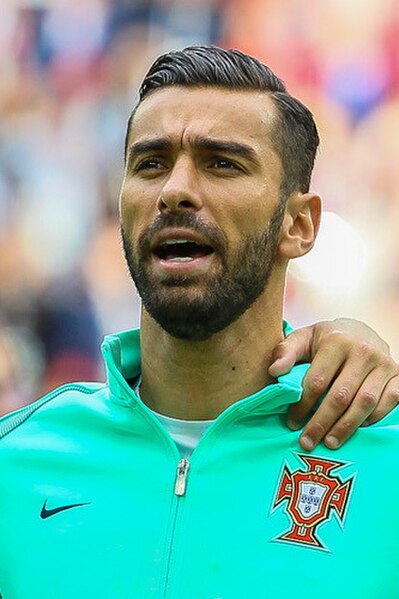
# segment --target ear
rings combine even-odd
[[[302,256],[309,252],[315,242],[320,223],[321,211],[321,200],[318,195],[311,193],[304,193],[296,192],[288,199],[280,236],[280,241],[278,247],[278,251],[281,257],[290,259]]]

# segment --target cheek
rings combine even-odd
[[[126,191],[124,188],[121,192],[119,199],[119,208],[120,218],[121,224],[126,231],[131,231],[131,224],[133,221],[133,217],[132,212],[133,214],[132,204]]]
[[[239,200],[231,198],[222,206],[218,206],[218,211],[217,220],[222,224],[222,228],[227,227],[231,234],[239,238],[248,234],[259,232],[263,232],[268,225],[277,206],[279,200],[273,197],[268,196],[267,191],[256,189],[258,190],[250,189],[246,194],[241,196]]]
[[[126,183],[123,187],[120,196],[120,214],[121,222],[125,230],[131,232],[145,228],[151,221],[154,217],[156,208],[156,199],[153,194],[149,194],[135,185]]]

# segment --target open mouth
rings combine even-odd
[[[155,248],[154,251],[155,255],[162,260],[170,262],[189,262],[209,255],[213,253],[214,249],[207,245],[203,245],[190,240],[180,239],[168,239]]]

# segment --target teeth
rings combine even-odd
[[[168,261],[178,262],[182,262],[191,261],[194,259],[191,257],[190,257],[186,256],[188,257],[179,257],[169,258]]]
[[[168,239],[161,245],[165,245],[180,244],[189,243],[189,240],[183,239]]]

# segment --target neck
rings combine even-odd
[[[282,290],[277,294],[268,294],[259,298],[251,308],[227,328],[204,341],[197,341],[176,339],[167,333],[144,311],[142,318],[141,350],[142,354],[142,379],[141,396],[148,406],[158,412],[172,417],[190,420],[203,420],[215,418],[231,404],[261,389],[274,381],[268,374],[267,370],[272,360],[272,350],[283,337],[282,326]]]

